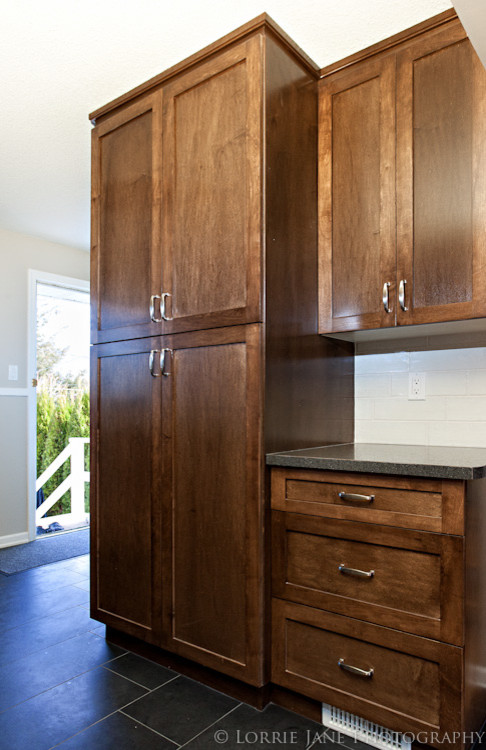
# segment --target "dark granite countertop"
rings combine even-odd
[[[282,466],[298,468],[337,470],[352,472],[381,473],[448,479],[459,479],[468,480],[486,477],[486,448],[464,448],[432,446],[378,444],[360,443],[356,444],[348,443],[267,454],[266,461],[269,466]]]

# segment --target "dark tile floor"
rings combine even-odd
[[[104,627],[88,616],[88,556],[83,556],[37,568],[7,577],[0,573],[0,750],[47,750],[56,747],[68,750],[167,750],[182,747],[193,750],[286,747],[298,750],[334,745],[332,740],[354,750],[361,744],[325,730],[322,726],[272,704],[261,712],[161,666],[107,643],[104,638]]]

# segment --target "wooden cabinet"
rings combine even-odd
[[[111,626],[138,637],[155,642],[161,637],[161,556],[162,510],[161,499],[162,437],[160,428],[162,403],[160,381],[150,376],[149,359],[152,344],[149,338],[92,347],[91,355],[91,558],[92,565],[91,594],[92,616]]]
[[[269,680],[269,663],[264,647],[269,621],[266,606],[267,505],[264,452],[346,441],[353,438],[353,359],[350,345],[324,339],[317,332],[317,210],[316,187],[317,127],[317,69],[265,15],[92,116],[96,123],[93,135],[93,283],[92,512],[92,616],[118,630],[258,687]]]
[[[92,331],[94,343],[133,337],[262,321],[261,292],[261,266],[262,180],[260,155],[262,151],[262,36],[255,36],[204,62],[95,127],[93,134],[93,245],[101,250],[95,256],[93,271],[97,303],[93,311]]]
[[[164,324],[165,331],[186,330],[258,321],[262,320],[261,293],[261,266],[262,178],[261,174],[262,130],[262,39],[258,35],[223,53],[170,83],[163,89],[163,225],[162,290],[170,294],[167,313],[172,319]]]
[[[161,197],[160,192],[161,170],[161,93],[154,93],[135,103],[96,126],[92,133],[91,291],[91,339],[93,343],[146,336],[157,331],[158,326],[150,321],[150,296],[160,289],[161,241]]]
[[[422,742],[439,747],[448,733],[452,746],[468,746],[467,740],[451,733],[478,732],[486,716],[486,684],[476,676],[486,667],[486,651],[481,633],[486,623],[486,563],[481,536],[486,514],[484,510],[486,480],[440,480],[278,468],[272,470],[272,552],[273,635],[272,680],[282,686],[400,732],[422,733]]]
[[[320,82],[319,213],[320,332],[327,333],[467,319],[486,315],[485,281],[486,247],[483,238],[486,215],[486,73],[457,18],[433,27],[372,55],[324,77]]]
[[[93,532],[98,544],[92,553],[98,575],[93,582],[94,615],[112,626],[213,667],[255,683],[261,679],[262,601],[258,583],[263,576],[262,518],[261,406],[258,402],[262,360],[261,326],[255,325],[112,343],[93,348],[93,398],[98,407],[94,414],[92,453],[96,483]]]

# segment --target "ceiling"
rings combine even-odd
[[[322,67],[451,7],[449,0],[261,0],[220,0],[172,2],[165,0],[44,0],[18,0],[3,3],[0,54],[2,116],[0,120],[0,227],[89,251],[90,112],[219,38],[265,10]]]

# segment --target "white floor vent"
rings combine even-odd
[[[327,704],[322,703],[322,721],[323,725],[329,728],[342,733],[355,739],[368,744],[381,750],[411,750],[411,741],[404,739],[401,734],[374,723],[365,720],[356,715],[341,710]]]

